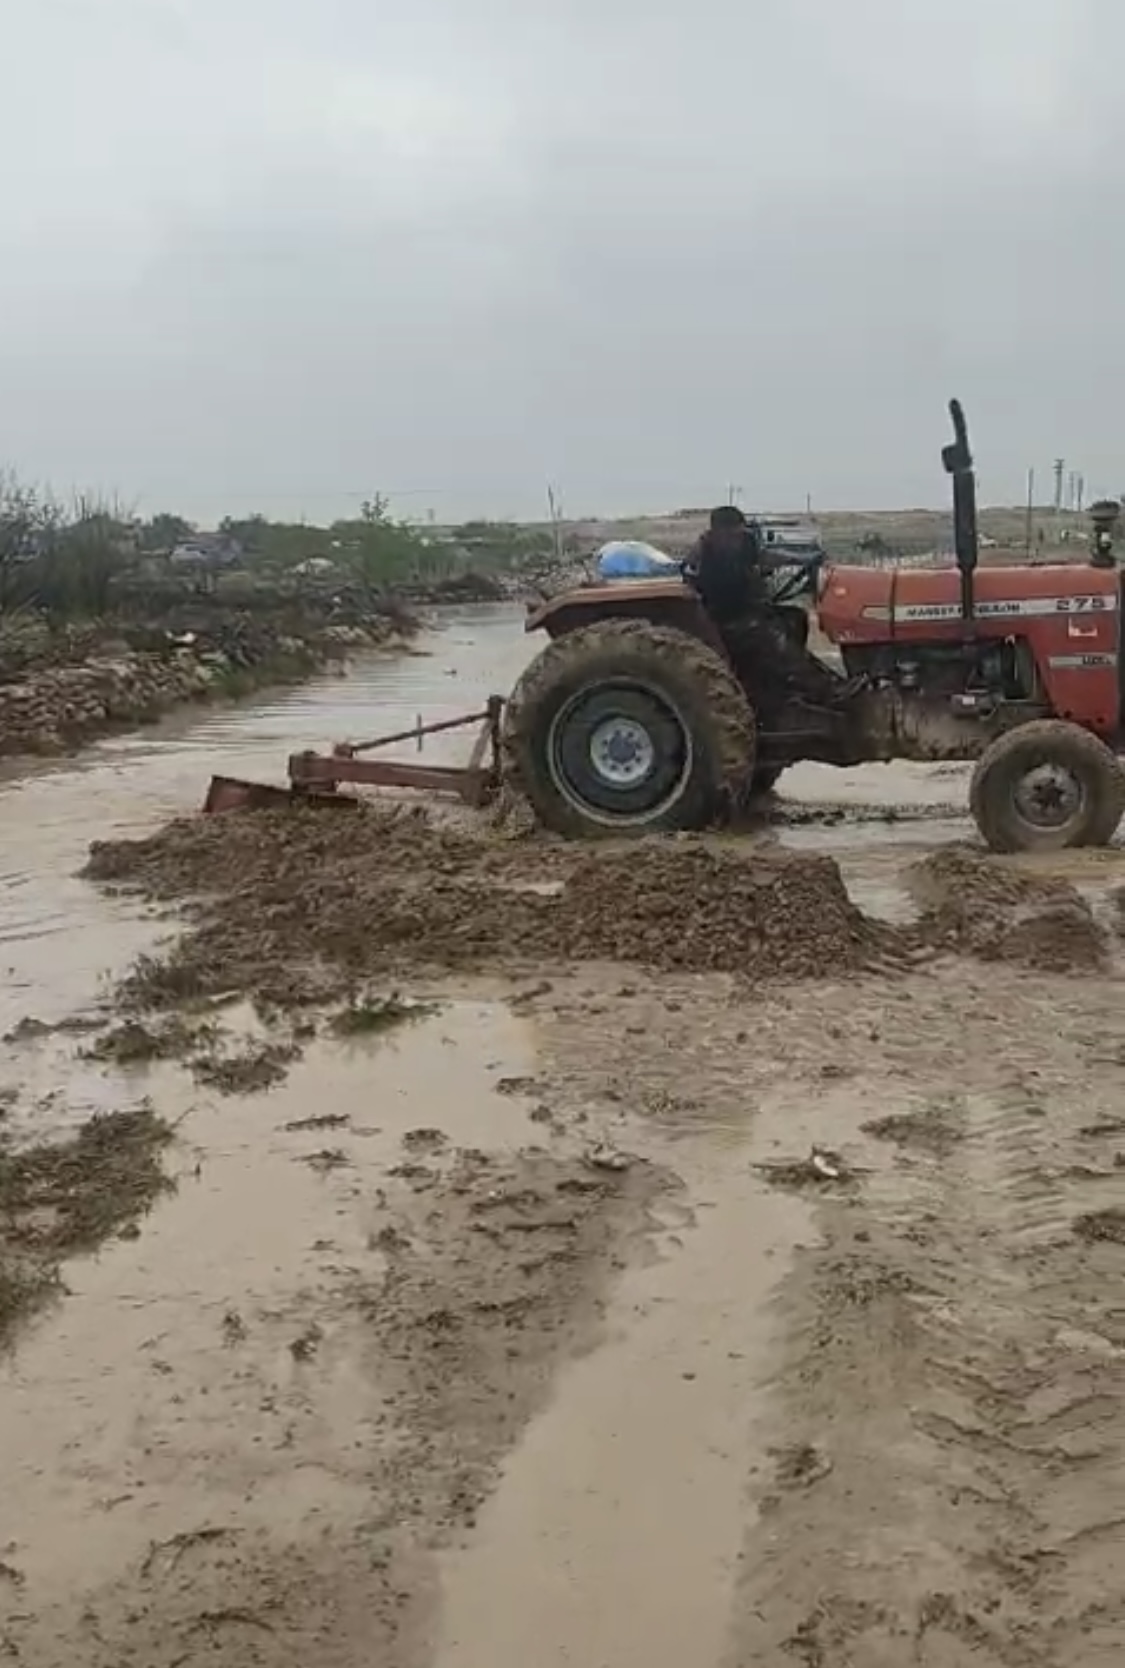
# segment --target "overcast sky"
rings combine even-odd
[[[113,490],[147,510],[176,507],[209,522],[228,509],[330,518],[380,488],[405,512],[535,514],[552,479],[571,513],[710,502],[735,481],[757,505],[879,506],[942,502],[946,398],[966,402],[986,500],[1020,500],[1026,471],[1064,453],[1096,489],[1125,490],[1121,393],[1125,385],[1125,9],[1120,0],[2,0],[6,70],[0,110],[0,460],[33,479]]]

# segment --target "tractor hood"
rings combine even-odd
[[[823,575],[819,607],[820,626],[832,641],[842,644],[874,643],[903,638],[955,636],[961,628],[960,575],[956,568],[874,568],[842,565],[829,568]],[[991,625],[993,631],[1005,620],[1112,611],[1118,607],[1118,572],[1075,564],[978,568],[974,577],[974,620]]]
[[[896,573],[890,568],[832,565],[822,570],[818,611],[821,628],[832,641],[843,644],[885,640],[888,635],[892,612]]]

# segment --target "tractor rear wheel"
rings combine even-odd
[[[1125,810],[1125,775],[1115,755],[1098,737],[1072,723],[1058,720],[1035,720],[1005,733],[992,743],[976,765],[970,789],[970,808],[982,835],[992,850],[1004,852],[1049,850],[1109,844]]]
[[[576,838],[703,828],[742,798],[753,769],[756,735],[754,717],[742,687],[720,653],[687,632],[638,620],[606,619],[552,641],[523,674],[512,693],[505,713],[504,762],[506,782],[532,804],[540,821],[552,831]]]

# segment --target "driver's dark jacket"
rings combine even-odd
[[[741,544],[732,550],[718,548],[711,532],[705,532],[692,548],[685,561],[685,571],[701,598],[708,613],[718,622],[732,621],[750,615],[763,613],[769,609],[770,599],[764,578],[761,543],[753,530],[747,528]]]

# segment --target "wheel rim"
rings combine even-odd
[[[1016,784],[1013,797],[1015,808],[1022,821],[1030,827],[1043,831],[1063,829],[1077,818],[1085,807],[1086,789],[1079,776],[1073,771],[1059,764],[1044,763],[1025,772]]]
[[[654,770],[656,763],[656,748],[652,737],[646,727],[636,719],[619,715],[608,718],[596,727],[590,737],[588,747],[591,767],[607,786],[624,789],[636,787],[643,783]]]
[[[676,706],[663,692],[638,682],[590,685],[571,696],[553,717],[547,737],[547,763],[552,782],[563,798],[587,820],[609,827],[640,826],[657,820],[679,799],[694,767],[694,749],[690,731]]]

